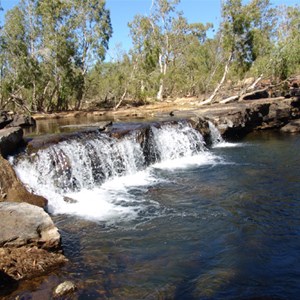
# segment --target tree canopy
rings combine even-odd
[[[18,5],[6,12],[5,21],[0,26],[0,108],[21,108],[31,112],[44,111],[55,111],[84,108],[92,105],[97,108],[118,107],[126,100],[133,104],[148,101],[163,100],[168,97],[172,98],[193,96],[211,102],[222,84],[229,81],[233,84],[248,77],[257,77],[261,75],[273,81],[282,80],[300,72],[300,6],[274,6],[267,0],[223,0],[221,10],[222,20],[216,29],[211,23],[203,24],[200,19],[197,23],[190,24],[178,7],[180,0],[152,0],[148,15],[136,15],[129,24],[132,46],[128,53],[117,48],[118,57],[110,60],[105,59],[110,39],[113,33],[109,12],[104,0],[71,0],[67,1],[29,0],[20,0]]]

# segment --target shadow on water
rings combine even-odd
[[[10,294],[17,289],[19,285],[17,281],[10,276],[5,273],[5,272],[0,270],[0,296],[6,296]]]

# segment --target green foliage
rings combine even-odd
[[[232,61],[235,73],[242,79],[251,68],[262,69],[256,65],[264,61],[263,57],[269,56],[272,50],[274,35],[274,30],[276,22],[276,16],[275,11],[271,6],[269,0],[250,0],[247,4],[243,4],[242,0],[228,0],[223,3],[222,11],[223,19],[221,26],[221,33],[223,37],[223,45],[224,51],[233,54]]]
[[[35,0],[21,0],[19,5],[7,12],[4,28],[1,32],[1,67],[1,81],[2,85],[1,96],[1,105],[16,104],[29,110],[38,111],[44,111],[63,110],[71,108],[80,108],[82,100],[88,88],[86,79],[88,71],[97,61],[103,61],[112,32],[109,13],[105,6],[105,1],[92,0],[88,1],[78,0],[63,1]]]
[[[133,48],[131,53],[135,78],[141,82],[140,86],[143,96],[146,90],[148,96],[156,96],[160,100],[165,96],[184,95],[187,89],[179,86],[184,84],[186,86],[195,85],[188,83],[188,78],[195,77],[183,74],[188,59],[187,55],[191,55],[190,45],[198,45],[196,52],[199,50],[200,44],[205,42],[207,30],[213,26],[210,24],[204,25],[200,23],[188,24],[182,13],[175,10],[179,0],[173,1],[157,0],[152,2],[153,4],[149,16],[143,16],[137,15],[129,25],[133,44]],[[131,96],[135,98],[138,94],[138,90],[136,90],[137,94]]]
[[[0,107],[20,107],[33,111],[48,111],[83,108],[90,106],[110,108],[129,101],[133,104],[166,97],[209,97],[224,77],[233,82],[249,76],[259,77],[262,73],[266,77],[283,79],[300,72],[300,6],[277,7],[271,6],[269,0],[223,0],[222,5],[222,21],[219,28],[213,37],[208,38],[208,34],[213,28],[212,23],[204,24],[200,22],[189,24],[183,14],[177,10],[178,0],[152,0],[152,6],[148,16],[136,15],[128,25],[133,46],[127,54],[117,48],[118,57],[109,61],[104,60],[112,30],[109,11],[105,7],[105,1],[93,0],[57,0],[20,0],[20,4],[7,13],[4,24],[0,28]]]

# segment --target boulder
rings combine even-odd
[[[68,261],[61,252],[61,239],[58,231],[50,217],[42,208],[26,203],[21,203],[1,202],[0,207],[0,277],[8,279],[0,284],[2,291],[11,291],[11,284],[22,279],[28,279],[43,275],[53,270]]]
[[[36,125],[36,121],[31,116],[27,115],[21,115],[17,114],[13,116],[12,121],[5,127],[27,127],[34,126]]]
[[[5,157],[15,152],[18,147],[24,142],[23,139],[23,132],[22,128],[18,127],[14,127],[16,128],[7,128],[0,130],[0,154]]]
[[[0,129],[4,128],[4,127],[12,121],[12,119],[11,115],[10,115],[6,112],[4,111],[0,111]]]
[[[60,249],[60,241],[61,243],[60,235],[51,218],[42,208],[26,203],[22,203],[2,202],[0,205],[0,222],[1,226],[0,237],[0,247],[11,247],[32,246],[37,246],[46,250],[54,250]]]
[[[281,129],[282,132],[291,133],[299,133],[300,131],[300,119],[296,120],[294,120],[289,123],[283,127]]]
[[[0,202],[6,201],[19,202],[25,202],[39,206],[45,208],[47,204],[47,200],[41,196],[35,195],[29,192],[24,186],[18,178],[10,163],[6,160],[0,155]]]

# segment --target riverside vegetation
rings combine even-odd
[[[105,61],[109,40],[113,33],[109,11],[105,5],[105,1],[89,0],[56,1],[34,0],[20,0],[19,4],[5,13],[5,21],[1,24],[0,39],[0,109],[20,109],[30,112],[50,112],[74,109],[116,108],[124,104],[137,105],[168,98],[195,97],[200,104],[215,102],[231,96],[230,100],[238,100],[242,94],[252,91],[258,81],[266,81],[281,91],[288,89],[285,79],[300,72],[300,6],[273,6],[269,0],[252,0],[244,3],[240,0],[230,0],[222,1],[221,21],[215,29],[212,23],[204,24],[200,21],[191,25],[177,7],[179,0],[153,0],[148,16],[136,15],[129,24],[132,47],[127,53],[120,49],[116,49],[117,56]],[[250,84],[244,78],[253,78]]]

